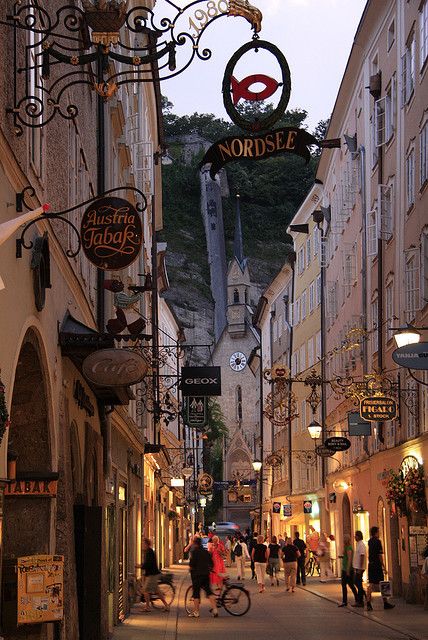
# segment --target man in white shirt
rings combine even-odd
[[[235,543],[232,547],[233,552],[235,556],[235,560],[237,569],[237,579],[240,580],[245,578],[245,563],[247,559],[250,559],[250,557],[247,546],[242,537],[237,539]]]
[[[367,555],[366,547],[363,541],[363,535],[361,531],[355,531],[355,537],[356,545],[354,550],[353,557],[354,582],[358,592],[357,594],[356,603],[354,607],[364,608],[364,597],[365,593],[362,585],[363,577],[366,565],[366,553]]]

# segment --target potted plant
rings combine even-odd
[[[401,471],[397,473],[391,470],[387,484],[386,495],[387,500],[391,505],[392,514],[396,513],[400,516],[406,515],[406,491],[403,477]]]
[[[411,510],[415,512],[426,511],[425,486],[423,466],[421,464],[420,466],[409,469],[404,479],[405,492],[408,498],[409,506]]]

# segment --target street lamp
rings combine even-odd
[[[321,435],[322,430],[322,426],[316,421],[314,420],[308,425],[308,429],[310,436],[313,440],[317,440]]]
[[[261,471],[262,466],[262,462],[257,460],[256,460],[252,462],[252,465],[255,472],[258,473]]]
[[[416,328],[409,324],[408,325],[398,328],[394,334],[394,338],[398,348],[406,346],[413,344],[419,343],[421,336],[421,334]]]

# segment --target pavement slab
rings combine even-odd
[[[341,587],[339,581],[323,584],[316,579],[309,579],[306,587],[297,588],[295,594],[287,593],[282,579],[279,587],[271,587],[266,584],[266,591],[260,595],[254,580],[246,580],[244,584],[251,594],[251,608],[244,617],[233,617],[221,608],[219,617],[214,619],[209,612],[208,600],[202,600],[200,619],[189,618],[184,609],[184,594],[190,582],[187,567],[173,567],[177,594],[170,613],[155,611],[147,614],[138,611],[138,606],[122,625],[115,630],[112,640],[205,640],[345,640],[351,634],[360,640],[428,640],[428,613],[422,606],[407,605],[401,600],[392,598],[397,607],[389,611],[383,611],[381,597],[377,594],[373,599],[374,612],[370,613],[357,609],[336,607],[341,600]]]

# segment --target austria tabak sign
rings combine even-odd
[[[364,420],[371,421],[386,421],[395,419],[397,414],[397,404],[394,399],[386,396],[375,396],[371,397],[365,398],[360,401],[360,415]]]
[[[88,260],[99,269],[108,270],[123,270],[136,260],[141,251],[143,235],[141,217],[133,204],[122,198],[112,197],[105,197],[95,201],[84,212],[81,223],[81,240],[83,250]]]
[[[231,136],[221,139],[209,148],[200,164],[201,168],[207,164],[211,164],[210,175],[212,179],[225,164],[241,159],[258,160],[284,153],[291,153],[301,156],[308,163],[310,159],[310,145],[319,145],[317,140],[305,130],[293,127],[283,127],[258,136]]]

